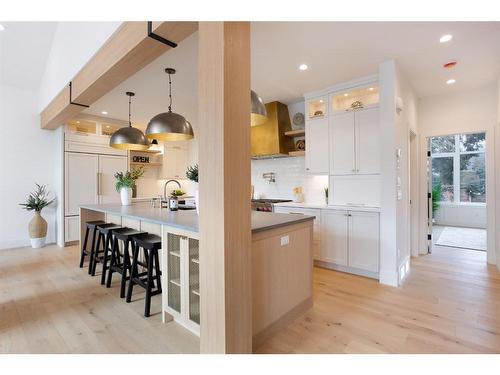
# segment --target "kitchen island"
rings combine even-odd
[[[284,214],[252,211],[252,316],[253,346],[256,347],[280,328],[307,310],[312,306],[312,279],[313,257],[312,252],[313,230],[313,216]],[[174,320],[193,332],[199,334],[200,314],[199,255],[198,216],[195,210],[181,211],[170,211],[165,208],[153,208],[149,203],[139,202],[126,207],[118,204],[84,205],[80,206],[80,244],[85,231],[85,222],[92,220],[102,220],[159,235],[162,239],[162,299],[163,321]]]

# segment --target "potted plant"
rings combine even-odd
[[[27,197],[26,203],[20,203],[27,211],[35,211],[35,214],[29,224],[29,234],[32,248],[44,247],[47,233],[47,222],[41,215],[42,209],[53,203],[55,198],[50,199],[45,185],[36,184],[36,190]]]
[[[195,196],[195,200],[196,210],[199,215],[199,199],[198,180],[198,164],[193,165],[195,166],[189,166],[186,172],[186,177],[190,180],[196,183]]]
[[[437,184],[433,186],[432,191],[432,219],[434,223],[435,214],[438,210],[440,206],[440,201],[442,193],[442,186],[439,184]]]
[[[115,186],[116,190],[120,193],[121,201],[122,205],[126,206],[131,205],[132,197],[132,190],[137,180],[144,175],[144,168],[140,167],[131,171],[121,172],[117,172],[114,176],[116,180]]]

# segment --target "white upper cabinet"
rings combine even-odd
[[[186,178],[186,172],[188,165],[188,146],[187,142],[180,141],[178,142],[166,142],[164,146],[162,178],[167,179],[182,179]]]
[[[378,116],[378,108],[374,107],[358,110],[336,113],[330,117],[330,175],[372,174],[376,174],[380,173],[380,145],[379,136],[380,130]]]
[[[358,174],[376,174],[380,173],[380,136],[379,115],[379,111],[376,107],[357,111],[355,112],[356,128],[356,147],[357,165],[356,169]]]
[[[328,118],[320,118],[322,119],[308,120],[306,121],[305,130],[306,141],[305,164],[306,172],[312,174],[328,174],[329,168],[329,137]]]
[[[379,214],[374,212],[367,212],[349,211],[349,258],[348,265],[351,267],[375,273],[379,273]]]
[[[356,173],[355,144],[355,123],[354,112],[344,112],[333,115],[330,120],[330,175],[347,175]]]

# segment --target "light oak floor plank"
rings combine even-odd
[[[257,353],[500,353],[500,274],[496,267],[486,264],[486,254],[482,252],[435,246],[432,254],[412,259],[410,273],[400,289],[381,285],[375,280],[319,268],[314,269],[314,308],[261,345]]]
[[[131,304],[119,298],[119,275],[114,277],[112,287],[108,289],[100,285],[100,276],[90,277],[87,273],[87,268],[79,269],[79,250],[76,245],[62,249],[52,245],[41,249],[21,248],[0,251],[0,353],[199,353],[199,338],[174,322],[163,324],[161,320],[161,295],[152,298],[152,317],[143,318],[144,302],[144,291],[140,288],[135,288]]]

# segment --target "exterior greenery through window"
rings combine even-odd
[[[432,183],[434,190],[441,191],[440,202],[467,203],[486,203],[485,150],[485,133],[475,133],[473,134],[463,134],[435,137],[430,138],[430,143],[432,166]]]

